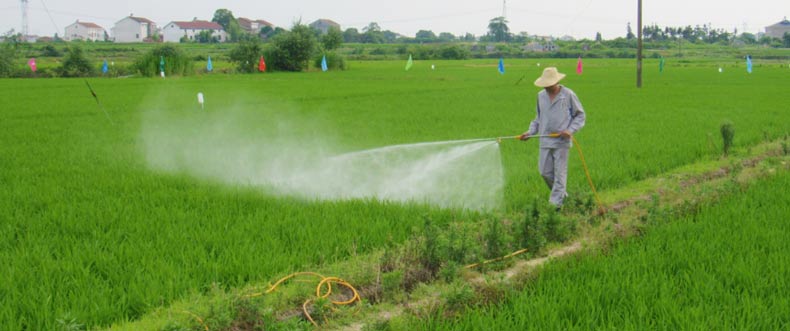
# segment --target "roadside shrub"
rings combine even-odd
[[[330,53],[326,53],[326,59],[328,70],[346,70],[346,64],[345,60],[342,56],[338,54],[333,52],[328,52]],[[320,54],[314,58],[314,67],[321,68],[321,64],[324,54]]]
[[[728,156],[730,148],[732,147],[735,130],[732,122],[726,121],[721,125],[720,129],[723,141],[723,152],[724,156]]]
[[[50,44],[44,46],[41,50],[41,52],[40,56],[45,57],[58,57],[63,56],[61,52],[57,50],[57,48]]]
[[[15,70],[16,51],[15,50],[11,43],[4,43],[0,49],[0,77],[11,77]]]
[[[61,77],[86,77],[93,76],[96,72],[94,67],[84,54],[81,47],[73,45],[68,48],[62,64],[57,70]]]
[[[133,68],[140,74],[147,77],[160,76],[160,62],[163,58],[165,63],[164,69],[166,76],[176,75],[177,76],[185,76],[193,72],[194,64],[192,60],[178,48],[173,45],[168,44],[158,46],[147,53],[140,58],[134,63]]]
[[[241,42],[230,51],[230,61],[236,64],[236,71],[243,73],[252,73],[258,71],[258,62],[261,55],[264,55],[264,51],[262,45],[257,39],[250,40]]]
[[[296,23],[290,31],[273,37],[271,50],[272,52],[270,59],[271,65],[274,69],[286,71],[303,71],[309,67],[309,61],[312,57],[316,49],[317,45],[316,37],[311,28],[300,23]]]
[[[469,58],[470,52],[466,49],[458,45],[447,45],[441,47],[438,51],[438,57],[442,59],[451,60],[463,60]]]

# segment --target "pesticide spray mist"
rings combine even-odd
[[[171,173],[184,173],[229,184],[254,186],[274,194],[326,200],[369,198],[391,201],[427,203],[444,207],[479,209],[495,208],[500,203],[503,178],[498,146],[495,141],[466,140],[398,145],[350,152],[335,142],[326,124],[312,118],[285,112],[247,111],[237,109],[232,111],[212,112],[181,112],[149,111],[144,114],[140,134],[141,148],[148,166],[156,170]]]

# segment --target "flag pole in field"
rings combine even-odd
[[[642,50],[643,46],[642,37],[642,0],[638,0],[638,10],[637,25],[638,25],[637,29],[638,33],[637,54],[637,83],[636,81],[637,88],[641,88],[642,84]]]

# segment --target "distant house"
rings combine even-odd
[[[765,28],[767,36],[774,38],[782,39],[785,33],[790,33],[790,20],[789,22],[786,16],[782,21],[772,25]]]
[[[526,52],[552,52],[560,49],[552,42],[531,42],[526,45],[522,47],[522,50]]]
[[[311,28],[319,30],[322,34],[326,34],[330,28],[334,27],[335,28],[339,30],[340,30],[340,25],[337,23],[331,20],[327,19],[319,19],[309,24]]]
[[[165,25],[162,30],[163,42],[180,42],[184,37],[188,40],[195,40],[197,35],[204,31],[210,31],[212,35],[218,37],[219,41],[222,42],[227,41],[227,35],[222,26],[215,22],[204,21],[196,19],[192,21],[173,21]]]
[[[126,17],[115,23],[114,27],[111,29],[114,41],[119,43],[138,42],[149,41],[154,35],[156,31],[156,24],[152,21],[148,19],[140,17],[135,17],[131,15]]]
[[[259,34],[261,29],[266,26],[270,27],[270,28],[274,29],[274,25],[271,23],[260,19],[256,20],[246,19],[248,18],[239,17],[237,20],[241,28],[248,33],[255,34]]]
[[[98,41],[106,40],[106,33],[105,29],[94,23],[77,21],[65,27],[65,32],[63,39],[67,41],[75,40]]]

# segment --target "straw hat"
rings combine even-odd
[[[552,86],[556,84],[566,76],[566,75],[558,72],[556,67],[548,67],[544,69],[542,76],[537,79],[534,84],[539,87],[547,87]]]

